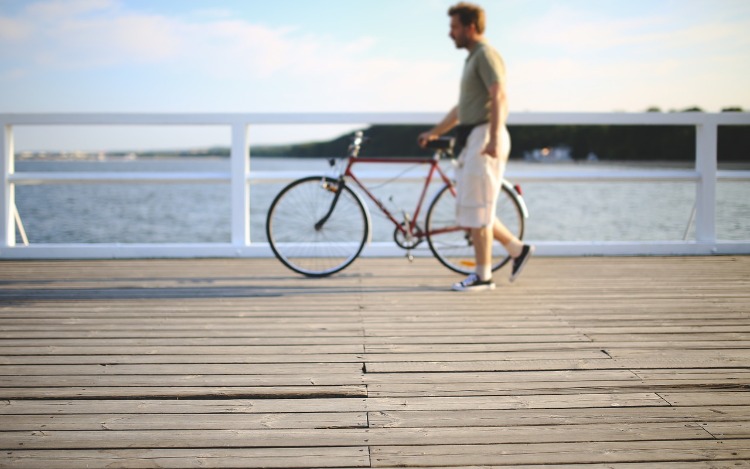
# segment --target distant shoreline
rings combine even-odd
[[[57,155],[41,157],[26,157],[16,160],[16,164],[27,162],[34,163],[93,163],[100,162],[125,164],[138,162],[149,161],[190,159],[195,160],[228,160],[228,156],[194,154],[190,155],[168,154],[151,154],[134,158],[118,155],[108,155],[103,159],[94,153],[89,157],[77,157],[73,158]],[[514,157],[509,160],[514,163],[522,163],[532,166],[548,167],[591,166],[605,166],[620,165],[647,168],[693,169],[694,165],[694,160],[672,160],[650,159],[622,160],[604,159],[592,162],[585,159],[561,162],[538,163],[526,161],[521,157]],[[283,159],[306,160],[313,161],[339,157],[335,156],[331,157],[262,155],[255,155],[251,154],[251,159],[255,158],[279,160]],[[727,170],[750,170],[750,161],[746,162],[728,161],[730,162],[719,162],[720,169]]]
[[[548,150],[564,149],[566,159],[578,162],[591,158],[602,161],[660,161],[691,162],[695,159],[696,145],[695,128],[691,126],[527,126],[510,126],[512,142],[511,159],[523,159],[524,155],[535,154],[543,149]],[[195,157],[229,157],[231,150],[227,145],[198,148],[151,150],[86,151],[24,151],[16,153],[18,161],[35,159],[96,161],[119,158],[125,159]],[[431,154],[417,145],[415,136],[428,128],[424,126],[404,125],[373,125],[363,130],[368,139],[360,154],[364,156],[394,157],[401,156],[426,156]],[[250,145],[250,154],[268,157],[325,158],[345,156],[352,134],[346,134],[327,141],[274,145]],[[720,163],[750,163],[750,126],[720,126],[717,151]]]

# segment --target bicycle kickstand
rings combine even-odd
[[[411,264],[414,260],[414,256],[411,254],[411,250],[407,250],[406,256],[405,256]]]

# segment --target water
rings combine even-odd
[[[16,203],[28,236],[30,243],[175,243],[230,242],[230,184],[211,183],[193,184],[172,183],[162,184],[86,183],[81,184],[22,185],[16,186]],[[665,241],[682,240],[695,199],[695,184],[691,182],[591,182],[551,182],[523,184],[524,197],[531,215],[527,223],[526,238],[537,241]],[[89,161],[17,161],[15,171],[162,171],[229,172],[229,160],[220,158],[167,158],[156,159]],[[750,182],[720,182],[718,187],[717,233],[720,240],[750,240]],[[285,183],[276,182],[251,184],[251,242],[265,242],[265,217],[268,206]],[[421,188],[417,183],[391,182],[377,188],[374,192],[387,206],[400,216],[402,209],[413,210]],[[270,171],[290,170],[322,175],[329,170],[326,160],[254,158],[250,162],[253,170]],[[544,165],[511,161],[508,168],[509,177],[516,171],[547,171],[555,173],[582,169],[633,170],[633,165],[605,163],[590,165]],[[393,225],[381,217],[378,210],[371,206],[374,241],[390,241],[393,236]],[[395,165],[372,165],[368,168],[397,175],[404,169],[409,169],[405,176],[424,175],[425,166]],[[694,239],[694,229],[690,229],[688,239]]]

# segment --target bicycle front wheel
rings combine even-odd
[[[342,186],[340,195],[333,206],[339,187],[339,181],[325,176],[312,176],[292,182],[279,193],[272,203],[267,216],[266,229],[267,238],[276,257],[286,266],[296,272],[311,277],[322,277],[341,271],[356,259],[367,241],[370,227],[366,209],[359,196],[346,186]]]
[[[451,190],[451,186],[445,185],[436,195],[428,210],[426,221],[426,237],[430,248],[436,258],[446,267],[456,272],[467,275],[474,272],[476,267],[473,245],[469,230],[456,226],[456,212],[455,195]],[[496,217],[519,239],[523,239],[524,229],[524,216],[519,202],[515,193],[510,188],[503,186],[499,194],[496,209]],[[502,267],[510,260],[510,256],[501,244],[496,240],[493,241],[492,270],[494,271]]]

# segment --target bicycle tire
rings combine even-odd
[[[471,240],[469,230],[457,227],[455,221],[455,195],[450,191],[451,186],[445,185],[438,192],[431,203],[426,216],[426,237],[431,251],[438,261],[449,269],[458,273],[467,275],[475,271],[474,249]],[[524,217],[518,197],[513,189],[503,185],[498,198],[496,209],[496,216],[518,238],[522,240],[525,228]],[[503,246],[496,239],[493,243],[492,270],[497,270],[507,264],[511,258]]]
[[[266,235],[273,253],[285,266],[296,272],[309,277],[323,277],[339,272],[349,265],[358,257],[369,237],[370,225],[366,208],[360,197],[345,184],[334,208],[322,227],[316,229],[316,224],[324,218],[330,209],[339,187],[339,180],[324,176],[311,176],[294,181],[282,189],[272,202],[267,215],[266,224]]]

